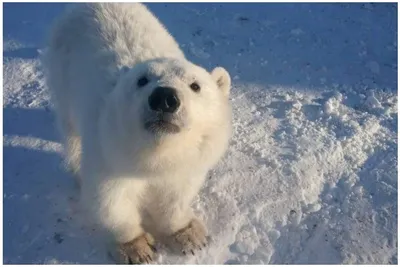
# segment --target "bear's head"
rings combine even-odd
[[[114,101],[112,101],[113,118],[116,122],[115,132],[120,140],[124,140],[124,146],[134,146],[129,149],[132,153],[140,154],[142,158],[147,156],[154,162],[168,161],[172,156],[176,162],[179,156],[188,156],[192,153],[213,153],[218,146],[226,146],[230,134],[231,122],[231,110],[229,100],[229,96],[231,84],[230,76],[226,70],[220,67],[215,68],[211,73],[200,67],[184,59],[160,58],[140,63],[130,68],[123,68],[116,86],[112,92]]]

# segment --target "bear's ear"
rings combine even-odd
[[[229,74],[224,68],[220,67],[216,67],[211,73],[211,75],[215,81],[219,88],[223,93],[225,96],[229,96],[230,92],[231,84],[231,79]]]

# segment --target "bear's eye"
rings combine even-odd
[[[198,83],[195,82],[191,84],[190,87],[194,92],[199,92],[201,88],[200,87],[198,84]]]
[[[147,77],[145,76],[143,76],[137,81],[137,85],[140,87],[142,87],[146,85],[146,83],[147,85],[149,81]]]

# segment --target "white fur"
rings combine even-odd
[[[190,203],[201,187],[207,172],[220,158],[226,150],[231,131],[231,112],[228,98],[230,86],[229,74],[223,68],[216,68],[211,74],[186,60],[177,43],[152,14],[141,4],[92,3],[76,5],[57,21],[50,37],[49,47],[43,59],[48,83],[57,115],[59,127],[63,135],[67,159],[74,171],[81,177],[82,200],[96,220],[119,242],[129,242],[144,232],[142,226],[147,224],[147,217],[153,220],[161,233],[169,235],[186,226],[194,216],[190,208]],[[182,102],[178,120],[182,123],[182,130],[175,134],[154,134],[143,129],[141,115],[146,112],[147,98],[156,86],[169,86],[177,90]],[[144,88],[137,88],[137,80],[144,72],[154,78]],[[188,87],[194,80],[201,85],[201,91],[197,94]]]

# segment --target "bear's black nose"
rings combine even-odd
[[[148,100],[149,105],[152,110],[173,113],[178,109],[180,105],[180,101],[175,90],[171,88],[165,87],[157,87],[149,97]]]

